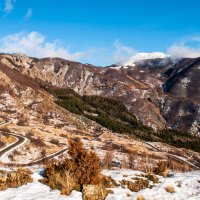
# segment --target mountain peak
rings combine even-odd
[[[145,53],[138,53],[130,57],[130,58],[123,62],[122,63],[123,66],[132,66],[134,67],[136,62],[144,60],[153,59],[159,58],[163,59],[169,57],[170,57],[170,56],[164,53],[160,52],[155,52],[149,53],[143,52]]]

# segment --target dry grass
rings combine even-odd
[[[112,150],[108,150],[107,152],[106,150],[106,153],[102,162],[103,168],[107,169],[111,169],[112,168],[113,156],[113,151]]]
[[[166,185],[165,190],[170,193],[175,193],[175,189],[171,186],[167,186]]]
[[[2,170],[0,172],[0,190],[5,190],[9,188],[15,188],[19,187],[28,183],[31,183],[33,180],[31,176],[29,175],[33,173],[29,170],[24,168],[20,168],[16,171],[12,171],[10,172]]]
[[[61,191],[61,194],[65,195],[69,195],[74,188],[75,188],[76,184],[75,180],[73,178],[68,171],[63,171],[53,172],[52,170],[52,175],[49,174],[48,179],[46,178],[42,179],[41,182],[48,185],[51,189],[57,189]]]
[[[10,144],[16,141],[16,139],[14,137],[10,136],[0,136],[0,141],[1,141],[7,144]]]

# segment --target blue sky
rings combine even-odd
[[[0,51],[9,52],[16,52],[20,51],[29,55],[38,57],[49,56],[58,56],[73,60],[100,65],[108,65],[117,62],[138,52],[149,52],[160,51],[175,55],[176,54],[183,54],[184,56],[193,57],[200,55],[200,14],[199,12],[200,4],[199,0],[121,0],[0,0]]]

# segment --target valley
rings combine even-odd
[[[2,142],[0,149],[0,169],[5,170],[15,170],[22,168],[27,168],[33,170],[33,182],[24,187],[45,187],[48,191],[47,186],[42,186],[38,178],[43,178],[39,174],[45,166],[55,161],[60,163],[68,158],[70,141],[81,141],[86,152],[94,152],[100,160],[103,170],[112,177],[116,170],[122,170],[118,172],[125,178],[127,173],[136,174],[138,170],[144,176],[148,176],[158,170],[160,163],[164,163],[165,173],[192,173],[197,173],[200,168],[199,132],[194,127],[194,121],[187,121],[185,130],[177,128],[181,125],[181,121],[192,117],[197,121],[199,116],[196,110],[199,102],[191,98],[177,97],[170,93],[178,83],[180,77],[177,77],[172,88],[166,94],[162,89],[163,79],[156,77],[170,66],[171,60],[166,66],[154,68],[148,68],[149,63],[162,62],[158,60],[148,60],[142,72],[138,63],[133,67],[109,68],[100,68],[55,58],[36,59],[21,55],[1,55],[0,72],[0,114],[1,118],[0,135]],[[114,193],[109,194],[106,199],[116,199],[116,195],[121,191],[121,199],[124,194],[129,200],[141,194],[134,191],[128,192],[128,184],[134,184],[125,181],[123,186],[123,179],[120,179],[120,190],[113,189]],[[167,117],[178,104],[177,102],[181,102],[177,116],[173,113],[173,120],[176,120],[181,109],[182,118],[178,121],[179,125],[172,127],[168,124]],[[72,198],[82,199],[82,193],[74,192]],[[169,179],[160,177],[169,175],[158,174],[158,179],[163,183]],[[58,195],[51,198],[57,199],[62,198],[57,191],[51,195]],[[146,185],[141,191],[146,191],[145,187],[166,187],[161,185],[157,186]],[[172,102],[170,108],[168,100]],[[27,173],[21,171],[15,173]],[[198,187],[195,181],[194,187]],[[3,194],[7,195],[7,189]],[[198,64],[198,59],[194,65]],[[196,195],[198,200],[198,191]],[[170,184],[174,184],[173,180]]]

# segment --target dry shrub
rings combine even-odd
[[[5,133],[9,133],[12,132],[8,129],[10,128],[5,127],[0,127],[0,131],[4,132]]]
[[[102,182],[102,186],[103,184],[105,188],[114,188],[119,186],[121,185],[117,184],[117,182],[115,180],[108,176],[103,176],[101,182]]]
[[[170,193],[175,193],[175,189],[171,186],[167,186],[166,185],[165,190]]]
[[[0,142],[0,148],[4,147],[5,145],[5,143],[1,141]]]
[[[112,168],[113,156],[113,151],[111,150],[107,151],[106,152],[106,153],[104,157],[102,165],[103,165],[103,168],[107,169],[111,169]]]
[[[129,168],[129,164],[127,160],[126,156],[123,156],[123,158],[121,162],[121,167],[122,169],[126,169]]]
[[[127,185],[128,189],[132,191],[133,192],[137,192],[141,190],[149,187],[149,181],[145,179],[141,178],[135,178],[135,181],[134,182],[126,180],[122,180],[121,185],[122,183],[122,187],[123,186]]]
[[[69,137],[65,134],[60,134],[60,137],[66,138]]]
[[[128,163],[129,169],[134,169],[135,164],[134,160],[135,162],[135,156],[131,153],[129,153],[128,156]]]
[[[169,158],[168,161],[168,168],[172,170],[172,171],[185,172],[190,171],[194,168],[191,166],[190,166],[186,163],[181,162],[181,163],[175,160]]]
[[[12,143],[16,141],[16,139],[12,136],[6,136],[2,137],[0,136],[1,141],[5,143]]]
[[[144,196],[142,195],[138,195],[137,200],[145,200]]]
[[[19,150],[15,149],[12,153],[8,155],[9,159],[12,161],[16,160],[13,158],[16,156],[22,155],[21,154],[21,152]]]
[[[69,195],[74,188],[76,184],[74,180],[70,175],[68,171],[53,171],[56,169],[49,169],[48,173],[48,177],[41,180],[41,182],[47,184],[52,189],[57,189],[61,191],[61,194],[65,195]]]
[[[60,144],[60,142],[56,139],[51,139],[49,142],[55,145],[59,146]]]
[[[20,118],[17,123],[18,126],[27,126],[28,124],[28,120],[24,118]]]
[[[153,173],[159,175],[166,177],[168,175],[167,170],[168,172],[168,166],[167,162],[161,161],[159,161],[156,167],[153,169]]]
[[[33,137],[34,135],[32,131],[29,131],[26,135],[26,136],[35,147],[46,147],[46,146],[45,142],[41,139],[39,138],[35,138]]]
[[[98,185],[101,181],[101,173],[100,160],[96,154],[94,152],[90,151],[89,152],[85,149],[83,147],[83,143],[79,141],[75,141],[69,140],[69,144],[68,153],[70,157],[69,159],[67,158],[59,162],[53,161],[45,165],[44,174],[44,178],[40,181],[43,183],[48,185],[53,189],[58,189],[60,190],[62,194],[66,194],[66,195],[70,194],[73,189],[80,191],[82,191],[83,187],[83,185],[87,185],[91,184],[94,185]]]
[[[0,171],[0,190],[6,190],[8,188],[15,188],[19,187],[28,183],[31,183],[33,180],[34,179],[29,175],[33,173],[29,170],[24,168],[20,168],[16,171],[12,171],[8,172],[3,170]]]
[[[45,149],[42,149],[41,154],[41,158],[45,158],[47,155],[47,153]]]
[[[150,181],[152,181],[154,183],[158,183],[159,181],[158,177],[156,175],[148,173],[148,174],[143,177],[145,177]]]

